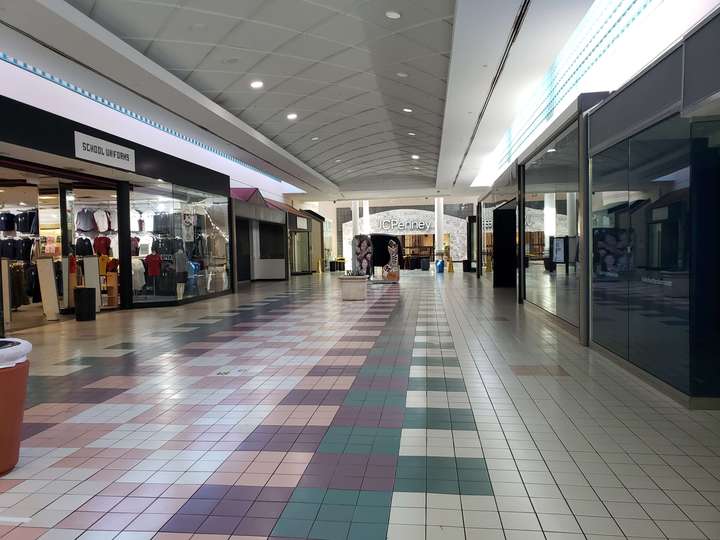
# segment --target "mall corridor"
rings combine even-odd
[[[519,308],[511,291],[493,289],[488,279],[465,273],[438,275],[416,271],[404,272],[398,284],[371,284],[367,301],[341,303],[337,279],[327,274],[294,278],[288,283],[255,284],[239,293],[186,306],[110,313],[102,324],[64,321],[57,332],[43,327],[22,334],[36,345],[31,357],[31,372],[20,465],[0,480],[0,536],[4,539],[246,539],[275,538],[429,540],[484,539],[720,538],[720,419],[717,413],[687,410],[585,347],[537,308]]]

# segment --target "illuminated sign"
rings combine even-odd
[[[417,220],[411,220],[383,219],[381,222],[381,229],[385,231],[393,230],[404,231],[429,231],[431,226],[429,222]]]

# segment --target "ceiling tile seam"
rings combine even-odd
[[[336,15],[334,15],[324,18],[323,18],[310,27],[311,28],[316,27],[326,22]],[[285,45],[297,37],[297,35],[289,39],[284,41],[272,50],[276,51],[281,47]],[[234,85],[240,81],[243,77],[241,76],[236,78],[228,85],[224,88],[226,89]],[[250,71],[264,61],[267,56],[267,54],[253,65]],[[215,97],[212,101],[217,101],[223,93],[221,90]],[[307,70],[301,70],[292,76],[294,76]],[[256,99],[255,101],[250,103],[249,106],[254,105],[252,104],[258,100]],[[258,125],[262,127],[262,123]],[[296,34],[301,35],[301,34],[296,32]]]
[[[335,163],[326,168],[320,168],[318,170],[330,172],[355,167],[359,163],[364,163],[371,157],[376,164],[386,164],[389,160],[393,160],[392,163],[405,163],[409,166],[417,166],[413,163],[418,163],[407,156],[394,151],[379,151],[352,157],[342,161],[343,164]],[[437,160],[429,157],[424,160],[426,165],[436,166]]]
[[[351,142],[347,142],[327,149],[323,152],[319,153],[315,156],[309,157],[309,161],[315,162],[317,158],[322,157],[326,155],[334,150],[340,146],[343,146]],[[318,166],[322,166],[329,161],[341,158],[341,156],[347,155],[348,152],[341,153],[336,153],[329,156],[326,160],[321,162]],[[357,149],[368,148],[378,144],[396,143],[396,139],[390,141],[382,141],[361,147],[357,147]],[[439,154],[439,150],[438,152],[437,147],[434,151]],[[407,144],[405,143],[397,142],[397,144]],[[347,133],[353,130],[347,130]],[[414,144],[412,147],[416,147]]]
[[[341,131],[332,134],[333,137],[338,137],[348,133],[377,125],[389,125],[393,128],[384,130],[381,133],[392,132],[399,128],[395,128],[395,124],[389,120],[378,120],[366,123],[366,124],[355,125]],[[403,128],[416,133],[423,133],[428,137],[436,138],[426,132],[416,128],[417,124],[415,122],[411,127]],[[353,139],[349,139],[343,142],[339,142],[332,148],[358,140],[373,134],[366,134]],[[308,137],[308,131],[304,134],[299,136],[292,141],[288,143],[288,146],[292,145]],[[337,124],[342,120],[325,123],[323,128]],[[384,111],[387,109],[376,108],[367,110],[377,110]],[[318,129],[310,130],[313,132],[318,133],[322,128],[319,131]],[[358,115],[352,115],[353,118]]]
[[[232,33],[237,29],[238,29],[242,21],[236,21],[232,26],[232,28],[225,33],[203,57],[195,66],[195,69],[189,73],[185,79],[182,79],[186,82],[189,77],[191,77],[199,65],[201,65],[212,53],[214,51],[218,49],[218,45],[228,37]],[[259,7],[263,4],[259,4],[256,10],[254,10],[253,15],[257,15],[261,8]]]
[[[380,162],[384,159],[394,159],[405,162],[410,165],[416,166],[421,160],[412,160],[410,155],[393,149],[388,150],[381,150],[371,151],[364,153],[352,155],[338,163],[333,161],[328,167],[318,167],[319,170],[332,171],[355,166],[359,163],[366,162],[369,158]],[[427,165],[431,165],[435,166],[438,160],[437,156],[433,155],[428,155],[422,158],[423,163]]]
[[[152,38],[146,46],[141,52],[144,56],[149,57],[148,54],[150,50],[158,35],[167,28],[170,22],[178,11],[180,4],[174,6],[174,9],[171,10],[156,30]],[[188,0],[183,0],[182,4],[183,3]],[[96,1],[95,5],[97,5],[97,0]],[[169,6],[170,4],[166,5]]]
[[[396,113],[392,110],[380,108],[371,108],[352,116],[358,116],[366,113],[369,111],[379,111],[386,112],[394,117],[404,118],[406,116],[401,113]],[[321,124],[319,128],[316,127],[313,131],[318,131],[318,129],[322,129],[347,120],[347,118],[337,120]],[[435,128],[441,128],[441,125],[436,125],[429,122],[418,117],[416,117],[416,121],[423,125]],[[310,120],[314,114],[307,117],[306,120]],[[288,130],[284,130],[276,135],[280,135]],[[288,126],[288,129],[294,128],[294,126]],[[355,129],[354,128],[347,128],[349,129]],[[263,123],[269,123],[267,121]]]
[[[327,152],[322,151],[322,149],[316,149],[312,147],[308,147],[304,149],[299,149],[299,154],[309,160],[316,160],[321,159]],[[411,148],[421,152],[432,152],[436,151],[435,145],[431,144],[415,145],[411,146],[401,143],[400,144],[404,151],[412,152]],[[394,139],[386,139],[381,142],[388,144],[393,143]],[[313,152],[310,152],[312,148]]]
[[[434,155],[439,155],[435,147],[430,145],[421,146],[419,145],[410,146],[406,145],[402,145],[397,151],[407,153],[408,155],[419,154],[424,157],[430,157]],[[320,161],[324,164],[334,160],[323,159],[325,154],[326,153],[320,153],[313,156],[308,156],[303,152],[298,153],[302,158],[314,163]],[[382,143],[376,143],[378,144],[368,145],[361,147],[356,147],[351,151],[365,150]],[[394,141],[383,141],[387,144],[390,144]]]
[[[384,161],[381,165],[364,167],[350,167],[344,170],[356,177],[360,177],[362,173],[369,172],[377,172],[381,174],[392,171],[401,171],[405,174],[410,177],[418,175],[416,170],[409,171],[407,163],[400,161]],[[336,178],[340,179],[348,176],[348,174],[337,173]],[[429,168],[431,172],[436,174],[435,168],[431,167],[425,167],[426,171]]]
[[[430,155],[435,154],[439,155],[435,146],[430,144],[422,145],[418,144],[410,145],[401,141],[397,141],[395,138],[391,140],[385,140],[362,146],[356,147],[351,151],[363,150],[361,149],[371,148],[380,144],[387,144],[394,143],[400,146],[404,152],[405,149],[412,155],[412,149],[420,150],[424,148],[425,152],[430,153]],[[310,161],[314,161],[328,152],[321,152],[313,156],[306,156],[304,152],[300,152],[302,156]],[[342,154],[336,154],[329,159],[337,159],[337,156]],[[326,161],[322,163],[328,162]]]

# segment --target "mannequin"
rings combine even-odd
[[[175,254],[175,264],[176,286],[176,294],[178,299],[182,299],[184,295],[185,285],[187,281],[187,258],[185,253],[182,249],[178,249]]]

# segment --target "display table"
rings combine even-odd
[[[19,339],[8,338],[0,340],[0,411],[2,411],[2,422],[3,426],[0,430],[0,475],[12,470],[18,462],[24,409],[29,369],[29,363],[26,358],[32,349],[31,343]]]

